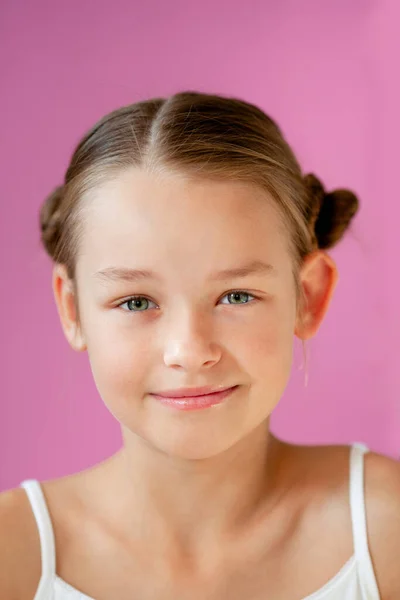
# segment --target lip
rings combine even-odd
[[[162,392],[162,394],[150,394],[163,405],[180,410],[188,411],[191,410],[201,410],[221,403],[236,390],[240,386],[236,385],[228,388],[222,388],[218,391],[215,391],[216,388],[183,388],[179,390],[171,390],[171,392]],[[212,393],[199,393],[199,390],[203,390],[205,389],[213,389]],[[170,396],[166,393],[171,393],[176,394]],[[189,392],[192,395],[184,395]]]
[[[154,395],[171,398],[195,397],[205,395],[222,392],[235,386],[203,386],[201,387],[190,387],[174,389],[166,390],[158,392],[156,391]]]

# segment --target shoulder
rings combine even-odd
[[[400,461],[370,450],[364,454],[364,496],[368,547],[381,598],[381,600],[398,600],[400,596],[400,570],[399,566],[400,546]],[[327,476],[335,479],[333,472],[337,473],[337,482],[345,493],[346,502],[348,502],[348,481],[351,446],[340,445],[316,447],[315,456],[321,455],[316,460],[318,464],[330,465],[326,470]]]
[[[399,566],[400,548],[400,461],[369,450],[364,456],[364,493],[368,547],[380,594],[381,600],[400,600],[400,570]],[[348,511],[349,499],[349,472],[351,445],[297,446],[291,445],[292,454],[296,457],[294,461],[295,471],[302,473],[302,483],[309,483],[313,498],[317,497],[317,504],[329,489],[330,505],[335,497],[339,499],[339,504],[333,504],[337,515],[336,507],[340,506],[342,510]]]
[[[400,596],[400,570],[399,566],[400,546],[400,461],[388,457],[371,451],[365,454],[365,499],[368,541],[369,548],[382,600],[398,600]]]
[[[17,488],[0,493],[0,597],[12,600],[19,600],[32,599],[35,595],[39,583],[41,571],[40,543],[36,525],[25,490],[21,488]]]

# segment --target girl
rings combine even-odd
[[[338,278],[336,266],[326,250],[340,240],[359,206],[354,193],[341,189],[327,194],[317,177],[304,174],[277,126],[260,108],[237,99],[185,91],[167,99],[157,98],[124,107],[104,117],[85,136],[76,148],[62,185],[47,199],[40,213],[43,244],[54,261],[53,289],[63,331],[73,350],[87,351],[98,393],[121,426],[123,446],[115,455],[83,472],[49,481],[28,480],[0,497],[0,597],[5,600],[158,600],[398,600],[400,596],[400,475],[398,462],[369,451],[365,445],[315,447],[294,445],[277,438],[269,430],[270,416],[280,399],[290,376],[294,335],[304,342],[315,335],[328,309]]]

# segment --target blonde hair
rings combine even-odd
[[[276,123],[257,106],[236,98],[189,91],[184,91],[167,98],[154,98],[122,107],[106,115],[89,130],[76,147],[65,175],[64,183],[47,198],[40,210],[41,237],[45,248],[53,260],[66,266],[69,277],[74,280],[75,268],[84,221],[83,198],[87,192],[129,167],[139,167],[154,174],[173,171],[186,175],[211,179],[247,182],[267,192],[273,199],[287,229],[297,293],[299,292],[298,271],[305,256],[317,248],[326,249],[338,243],[358,208],[358,200],[352,191],[340,189],[327,193],[319,179],[311,174],[303,175],[298,162]]]

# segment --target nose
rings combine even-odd
[[[218,363],[221,357],[221,348],[213,339],[212,328],[207,317],[203,314],[185,313],[182,312],[170,323],[164,344],[164,362],[166,366],[194,372],[204,368],[209,368]]]

